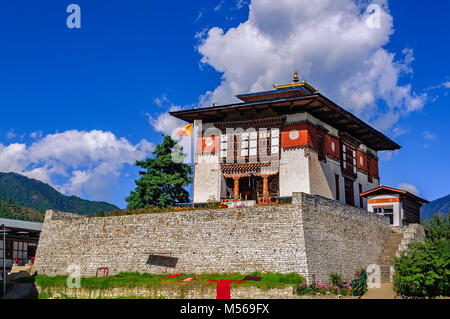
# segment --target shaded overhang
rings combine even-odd
[[[5,233],[6,237],[17,237],[33,239],[38,239],[40,233],[42,229],[43,223],[18,220],[0,218],[0,225],[5,225]],[[3,235],[3,228],[4,227],[0,226],[0,237],[4,236]]]
[[[370,148],[376,151],[401,149],[399,145],[380,132],[375,129],[318,92],[304,96],[291,98],[285,98],[266,101],[260,101],[252,103],[241,103],[178,111],[170,112],[171,115],[190,123],[194,122],[194,120],[201,120],[205,123],[218,122],[223,121],[233,113],[237,116],[243,119],[249,118],[256,119],[261,111],[270,110],[279,115],[307,112],[322,121],[337,129],[341,132],[346,132],[363,143]]]

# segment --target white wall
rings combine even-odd
[[[367,191],[375,188],[379,186],[379,179],[375,178],[373,178],[373,182],[371,184],[368,180],[368,175],[359,171],[357,171],[357,178],[355,181],[354,187],[355,195],[354,193],[355,199],[355,203],[357,207],[360,207],[359,184],[363,185],[362,186],[362,191],[363,193]],[[363,209],[367,209],[367,199],[363,198]]]
[[[307,155],[310,151],[309,149],[292,149],[290,150],[281,150],[279,174],[280,197],[291,196],[293,192],[301,192],[310,193],[309,166],[309,158],[305,156],[305,150]]]
[[[309,164],[311,181],[310,179],[310,194],[315,195],[320,195],[332,199],[336,199],[336,189],[335,174],[341,175],[340,163],[328,157],[327,158],[326,162],[320,161],[319,162],[317,152],[311,150],[310,155],[310,162]],[[340,177],[340,183],[342,183],[342,188],[340,185],[340,194],[344,183],[342,177]]]
[[[217,153],[214,155],[196,154],[197,160],[195,166],[194,183],[194,187],[193,191],[194,195],[193,202],[196,203],[204,203],[213,198],[218,201],[220,200],[222,176],[219,163],[219,156]]]
[[[402,226],[402,214],[401,203],[399,202],[393,202],[389,203],[374,203],[368,204],[368,211],[373,212],[374,212],[374,207],[393,207],[393,225],[396,226]],[[400,196],[398,195],[393,194],[391,195],[385,195],[369,196],[368,199],[382,199],[397,198]]]

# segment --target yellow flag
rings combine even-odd
[[[191,136],[191,132],[194,124],[193,123],[185,125],[180,131],[178,131],[176,135],[179,136]]]

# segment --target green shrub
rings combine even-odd
[[[344,286],[342,281],[342,277],[339,273],[335,272],[333,272],[329,274],[330,281],[332,285],[337,286],[341,288]]]
[[[406,254],[405,252],[399,257],[394,257],[394,265],[395,271],[394,278],[394,287],[398,294],[402,296],[428,297],[445,296],[450,296],[450,238],[449,215],[441,217],[436,215],[431,219],[427,219],[423,224],[426,234],[425,241],[420,243],[412,243],[408,246],[409,250]]]

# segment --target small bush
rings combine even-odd
[[[448,214],[440,218],[437,214],[431,219],[427,219],[423,224],[426,235],[425,241],[421,242],[411,243],[408,247],[408,252],[403,254],[399,257],[394,257],[394,265],[395,271],[394,278],[394,288],[399,295],[411,297],[423,297],[450,296],[450,228],[449,224],[450,218]]]
[[[343,287],[342,276],[338,273],[334,272],[329,274],[330,281],[332,285],[337,286],[342,288]]]

